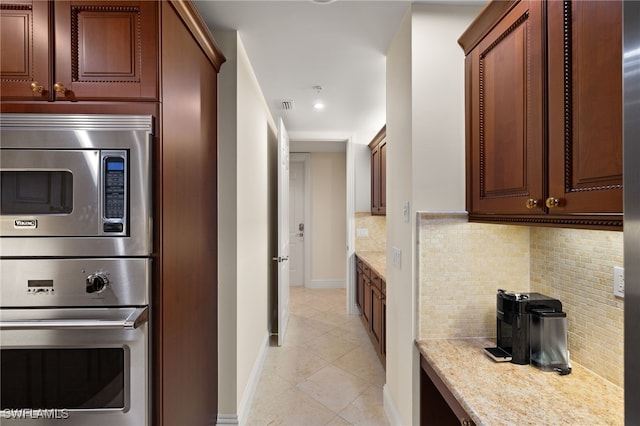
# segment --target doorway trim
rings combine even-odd
[[[312,148],[318,147],[317,151],[322,153],[322,144],[328,142],[340,142],[345,143],[346,161],[346,233],[347,231],[346,239],[347,245],[345,254],[346,260],[346,313],[353,315],[359,315],[359,311],[355,303],[355,192],[355,158],[353,144],[354,137],[351,133],[335,132],[294,132],[289,133],[290,139],[294,142],[293,144],[302,142],[306,152],[317,152]]]
[[[312,229],[310,225],[311,221],[310,216],[311,207],[310,186],[310,153],[290,153],[290,162],[299,162],[303,163],[304,175],[304,222],[305,226],[304,233],[304,253],[303,266],[304,270],[303,279],[303,287],[307,288],[310,282],[311,250]]]

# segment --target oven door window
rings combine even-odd
[[[4,215],[35,215],[70,214],[73,209],[73,174],[66,170],[58,170],[44,171],[29,170],[25,171],[0,171],[1,192],[0,213]]]
[[[121,348],[62,348],[44,349],[2,349],[0,356],[1,370],[0,409],[16,409],[27,408],[50,409],[123,409],[125,405],[125,350]]]

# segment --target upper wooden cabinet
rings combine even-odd
[[[549,188],[548,197],[559,200],[559,205],[553,209],[553,213],[622,213],[623,178],[622,143],[622,1],[551,1],[547,3],[548,13],[548,68],[549,88],[548,92],[549,128]]]
[[[371,152],[371,212],[375,215],[386,215],[386,151],[387,147],[386,140],[386,124],[372,140],[369,145]]]
[[[0,0],[0,95],[4,101],[151,100],[158,99],[158,3],[154,1],[58,1]]]
[[[471,220],[578,227],[622,229],[622,60],[621,1],[556,1],[522,0],[490,3],[458,41],[466,52],[467,204]]]

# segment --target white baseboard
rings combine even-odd
[[[384,410],[390,425],[395,426],[400,426],[403,424],[399,413],[392,396],[390,392],[387,383],[383,387],[383,402]]]
[[[247,421],[252,402],[255,395],[256,389],[260,379],[269,345],[270,337],[267,331],[263,340],[260,350],[253,367],[243,396],[238,409],[238,425],[245,425]]]
[[[261,374],[269,345],[269,333],[266,334],[253,367],[242,399],[238,408],[238,414],[218,414],[217,419],[217,425],[244,425],[246,424],[250,409]]]
[[[239,424],[238,420],[238,416],[234,414],[218,414],[217,419],[217,425],[237,425]]]
[[[346,288],[345,280],[310,280],[305,287],[314,289],[335,288]]]

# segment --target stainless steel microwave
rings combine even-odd
[[[151,162],[152,116],[104,115],[12,114],[1,114],[0,119],[0,257],[149,256],[152,248]]]

